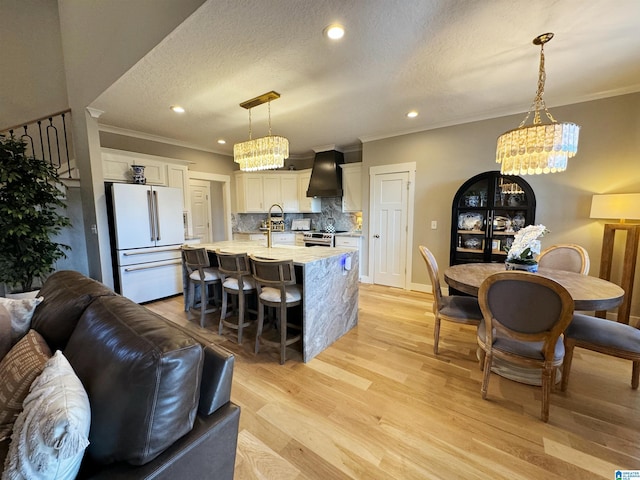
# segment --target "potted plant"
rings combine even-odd
[[[35,280],[44,278],[54,270],[54,262],[66,256],[63,250],[69,250],[69,246],[54,241],[54,237],[65,227],[70,225],[70,220],[57,210],[64,207],[59,187],[61,183],[56,168],[49,163],[26,154],[26,144],[20,138],[0,136],[0,281],[10,289],[27,293],[33,289]]]
[[[539,255],[541,250],[541,243],[538,239],[548,232],[545,226],[541,225],[530,225],[521,229],[515,234],[513,242],[510,247],[506,248],[507,254],[507,258],[505,264],[507,270],[523,270],[531,272],[535,272],[538,270],[537,255]]]

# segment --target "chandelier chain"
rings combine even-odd
[[[549,111],[543,98],[546,79],[544,48],[544,43],[540,44],[541,49],[540,53],[539,72],[536,95],[525,117],[518,128],[524,127],[532,112],[534,112],[533,125],[539,125],[542,123],[540,115],[540,111],[543,110],[549,120],[553,123],[557,123],[557,121]]]

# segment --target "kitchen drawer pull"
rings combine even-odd
[[[159,264],[152,264],[132,267],[128,267],[123,270],[126,272],[130,272],[134,271],[151,269],[163,267],[173,265],[182,264],[182,260],[177,260],[173,262],[164,263],[157,265]]]

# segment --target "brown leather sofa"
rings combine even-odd
[[[234,359],[231,353],[213,344],[203,344],[182,329],[144,307],[116,294],[105,286],[76,272],[61,271],[51,274],[39,293],[45,298],[33,314],[32,325],[46,340],[52,351],[62,350],[86,389],[91,407],[90,445],[85,452],[82,466],[77,478],[106,479],[233,479],[240,410],[230,399]]]

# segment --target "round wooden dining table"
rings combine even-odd
[[[624,291],[621,287],[603,279],[566,271],[544,268],[539,268],[537,274],[554,280],[564,286],[573,298],[575,310],[588,311],[600,311],[612,309],[620,305],[623,299]],[[462,264],[451,266],[444,271],[444,279],[449,286],[461,292],[477,297],[480,286],[485,279],[493,274],[505,271],[505,266],[501,263],[475,263],[471,264]],[[504,359],[494,359],[492,369],[493,373],[518,382],[533,385],[541,385],[541,377],[540,370],[529,368],[514,364]],[[560,382],[561,376],[560,370],[556,374],[556,382]]]
[[[574,301],[575,310],[592,311],[601,311],[613,309],[620,305],[624,296],[624,290],[616,284],[599,278],[561,270],[545,268],[539,268],[537,274],[554,280],[566,288]],[[472,263],[451,266],[444,271],[445,282],[451,287],[461,292],[477,297],[479,288],[482,283],[488,276],[506,270],[503,263]]]

